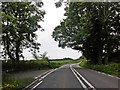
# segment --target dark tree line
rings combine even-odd
[[[66,13],[65,12],[66,19],[65,19],[62,21],[61,21],[60,25],[55,28],[52,35],[55,40],[59,42],[59,47],[65,48],[66,46],[76,50],[82,51],[84,56],[88,59],[93,63],[97,64],[103,64],[101,63],[107,64],[109,61],[110,56],[114,53],[115,53],[118,55],[120,55],[120,3],[118,2],[80,2],[74,3],[76,2],[71,2],[69,3],[68,3],[65,9]]]

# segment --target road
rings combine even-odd
[[[38,89],[42,90],[51,89],[49,88],[54,89],[63,89],[61,90],[65,89],[66,90],[66,89],[71,90],[72,88],[72,90],[76,89],[81,90],[120,90],[119,88],[120,80],[119,78],[118,80],[118,78],[103,74],[89,69],[81,68],[77,65],[79,64],[68,64],[66,65],[65,65],[59,68],[54,70],[40,78],[38,82],[31,87],[30,90],[40,90]]]

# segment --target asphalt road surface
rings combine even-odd
[[[55,90],[59,89],[64,90],[62,89],[67,90],[65,89],[70,90],[72,90],[70,89],[75,90],[75,89],[82,90],[120,90],[119,86],[120,82],[120,79],[100,73],[89,69],[80,68],[78,65],[79,64],[67,64],[69,65],[65,65],[55,70],[51,73],[43,77],[39,81],[39,83],[35,84],[35,86],[30,90],[36,90],[51,89],[49,90],[55,89]]]

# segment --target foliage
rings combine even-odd
[[[61,66],[66,64],[79,63],[81,61],[79,60],[53,60],[55,61],[51,61],[52,67],[57,68]]]
[[[21,79],[17,78],[17,79],[12,76],[8,74],[5,74],[4,72],[3,83],[2,90],[22,90],[20,89],[24,87],[34,80],[33,78],[23,78]]]
[[[113,75],[119,76],[120,78],[120,67],[119,69],[120,65],[119,63],[112,63],[114,62],[107,64],[109,65],[105,65],[101,64],[103,65],[100,65],[96,64],[98,65],[92,64],[89,62],[85,60],[82,60],[82,62],[80,64],[81,67],[88,68],[98,71],[106,73]]]
[[[47,60],[32,60],[30,61],[19,61],[19,63],[17,62],[9,61],[7,62],[3,61],[2,64],[2,71],[8,73],[16,72],[30,70],[36,70],[45,69],[49,69],[56,68],[65,64],[67,64],[79,62],[79,60],[61,60],[57,61],[59,60],[54,61],[50,61],[50,66]]]
[[[44,54],[40,54],[40,58],[43,60],[48,60],[47,52],[42,53]]]
[[[41,2],[2,2],[2,45],[4,46],[3,49],[3,56],[6,60],[8,58],[13,61],[19,61],[21,57],[24,59],[24,56],[22,55],[23,51],[23,49],[29,48],[31,50],[29,51],[35,52],[40,49],[39,48],[40,44],[35,41],[37,39],[37,35],[35,33],[38,29],[41,30],[43,30],[41,26],[40,26],[38,22],[42,21],[45,13],[41,8],[43,5],[43,3]]]
[[[32,53],[33,57],[35,60],[39,60],[40,57],[39,56],[37,53]]]
[[[32,54],[34,58],[34,59],[39,60],[48,60],[47,52],[42,53],[44,54],[32,53]]]
[[[23,61],[15,62],[11,61],[5,62],[3,60],[2,66],[2,70],[5,72],[15,72],[22,71],[31,70],[35,70],[46,69],[50,68],[47,61],[45,60],[38,61],[34,60],[30,60],[32,61]],[[23,67],[24,67],[24,68],[23,69]]]
[[[66,13],[65,12],[66,19],[65,19],[62,21],[61,21],[60,25],[55,28],[53,32],[53,36],[54,40],[59,42],[59,47],[65,48],[66,46],[76,50],[82,51],[84,56],[88,59],[92,61],[93,63],[98,64],[96,63],[103,64],[101,63],[107,64],[109,58],[112,53],[119,52],[119,41],[120,35],[119,37],[120,30],[119,30],[120,28],[119,16],[120,11],[119,6],[120,8],[120,3],[116,2],[93,2],[87,3],[89,2],[81,2],[77,3],[73,2],[70,2],[66,7],[65,9]]]

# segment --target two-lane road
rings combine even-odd
[[[40,83],[36,85],[37,86],[33,89],[30,90],[34,90],[45,89],[51,88],[55,88],[68,89],[72,88],[71,89],[88,90],[120,90],[119,88],[120,80],[120,79],[106,75],[102,74],[92,70],[82,68],[78,67],[78,64],[71,64],[73,65],[67,64],[69,65],[65,65],[57,69],[50,74],[46,77],[38,82],[40,82]],[[90,85],[94,87],[94,89],[90,89],[89,87]],[[84,88],[84,86],[88,87],[89,88]],[[72,67],[73,69],[70,68]],[[79,76],[80,75],[82,76]]]
[[[51,74],[46,77],[43,81],[44,82],[40,84],[37,88],[82,88],[82,87],[79,83],[74,75],[70,69],[70,65],[65,65],[65,66],[60,68],[56,70]]]

